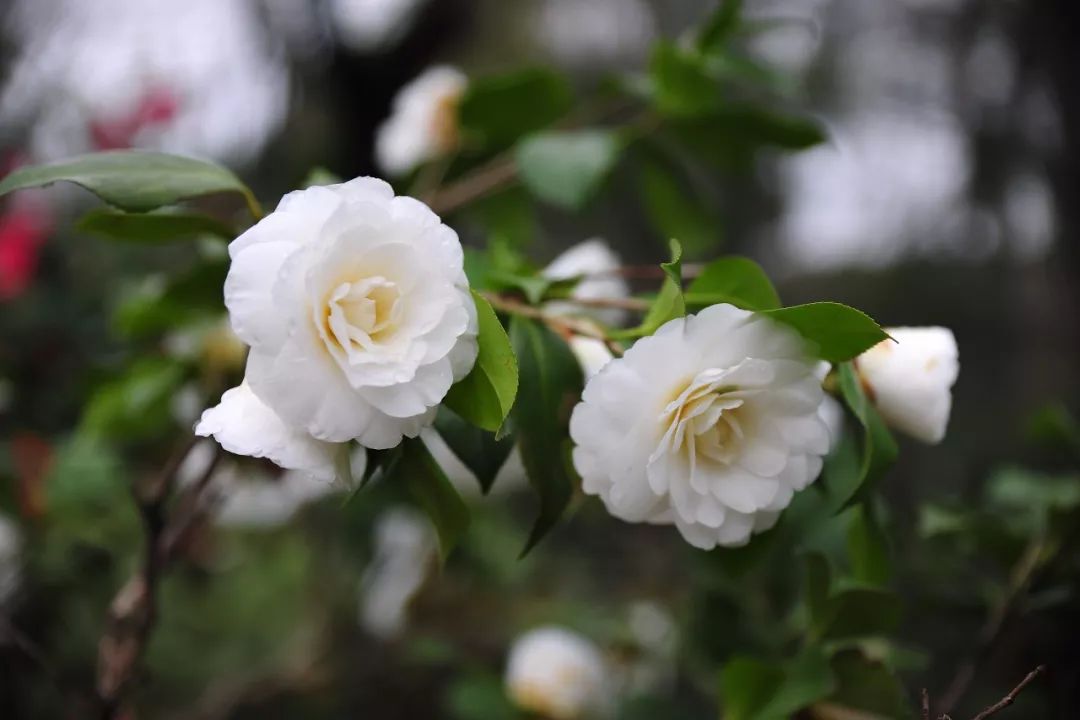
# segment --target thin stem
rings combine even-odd
[[[105,629],[99,642],[96,692],[100,703],[100,718],[111,720],[120,714],[127,692],[134,678],[157,619],[157,594],[159,582],[201,513],[200,496],[208,486],[221,455],[217,451],[212,461],[193,485],[180,512],[170,519],[167,515],[167,504],[175,484],[178,471],[199,439],[192,436],[170,459],[161,473],[134,493],[144,528],[144,542],[143,559],[139,568],[118,592],[111,603]]]
[[[594,324],[577,318],[567,317],[546,312],[540,308],[526,304],[514,299],[488,292],[481,293],[494,309],[505,313],[534,319],[544,323],[557,333],[565,337],[576,335],[592,338],[602,341],[614,355],[621,356],[624,351],[623,346]]]
[[[1002,699],[979,713],[973,720],[984,720],[992,715],[1013,704],[1018,695],[1045,670],[1045,666],[1040,665],[1026,675],[1024,679],[1011,691]]]
[[[263,218],[265,214],[263,209],[257,198],[249,189],[245,188],[242,194],[243,194],[247,208],[253,219],[257,222]]]
[[[431,194],[428,204],[434,212],[441,215],[448,214],[497,191],[510,186],[517,178],[517,168],[511,156],[503,154],[495,158],[479,168],[445,187]]]

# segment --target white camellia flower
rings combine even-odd
[[[400,635],[407,625],[409,604],[421,589],[437,558],[437,540],[430,523],[422,514],[407,508],[392,508],[380,516],[374,529],[374,557],[363,573],[359,603],[359,619],[362,626],[375,637],[388,640]]]
[[[824,395],[816,372],[817,360],[808,357],[801,337],[792,328],[724,303],[664,324],[654,335],[640,340],[621,358],[613,360],[586,384],[582,400],[571,415],[570,434],[575,444],[573,459],[587,493],[599,495],[612,515],[631,522],[674,523],[688,542],[702,549],[746,544],[752,533],[771,527],[795,494],[817,478],[829,446],[829,432],[817,412]]]
[[[389,185],[373,178],[359,178],[340,185],[310,188],[285,195],[277,209],[229,245],[232,262],[225,286],[225,300],[234,332],[250,347],[244,384],[225,393],[219,406],[206,411],[196,429],[198,435],[213,435],[229,452],[269,458],[282,466],[324,475],[344,454],[340,444],[354,439],[367,448],[390,449],[430,424],[450,386],[469,372],[477,354],[477,317],[463,270],[463,252],[456,234],[422,203],[407,197],[395,197]]]
[[[592,238],[573,246],[558,256],[542,271],[542,275],[551,280],[567,280],[577,277],[588,276],[576,285],[570,296],[577,299],[622,299],[629,296],[629,288],[626,280],[615,273],[622,264],[618,255],[600,238]],[[551,313],[587,315],[613,326],[619,325],[625,320],[626,311],[616,308],[585,308],[573,303],[553,301],[546,304],[546,310]]]
[[[885,329],[893,339],[883,341],[856,358],[855,365],[876,407],[889,425],[921,441],[932,444],[940,442],[944,437],[951,409],[951,388],[957,379],[959,368],[957,343],[952,332],[944,327],[900,327]]]
[[[375,152],[378,165],[391,176],[404,175],[424,163],[449,153],[457,146],[459,139],[458,105],[467,85],[467,77],[459,70],[453,67],[442,65],[429,68],[401,89],[394,99],[391,114],[378,129],[375,140]]]
[[[608,670],[600,652],[588,639],[566,629],[552,626],[534,629],[517,639],[510,652],[505,677],[507,694],[522,709],[558,720],[568,720],[602,713],[610,707],[612,689]]]

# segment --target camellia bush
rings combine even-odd
[[[335,179],[322,170],[267,211],[240,178],[214,163],[152,152],[112,151],[15,171],[0,183],[0,194],[64,181],[80,185],[105,203],[78,221],[78,231],[123,242],[195,244],[199,261],[132,295],[116,309],[115,324],[127,344],[123,367],[90,395],[79,432],[153,459],[157,471],[131,473],[139,521],[108,540],[139,552],[101,621],[92,691],[82,698],[104,717],[125,717],[156,681],[140,669],[174,603],[159,599],[166,575],[187,563],[224,471],[261,458],[284,470],[296,495],[340,493],[329,512],[345,514],[404,498],[427,514],[444,563],[468,537],[473,503],[447,475],[447,451],[490,492],[506,463],[520,463],[535,498],[531,517],[508,551],[511,563],[551,540],[570,506],[603,508],[626,534],[637,524],[655,525],[694,548],[695,612],[683,629],[701,645],[666,665],[686,665],[687,695],[714,702],[728,720],[904,718],[950,712],[970,678],[939,699],[901,682],[918,654],[895,635],[903,608],[892,588],[888,510],[879,487],[899,453],[893,430],[932,445],[945,436],[959,363],[953,333],[942,327],[883,327],[861,310],[829,300],[786,306],[763,269],[747,257],[720,256],[684,263],[684,250],[699,258],[715,221],[686,174],[746,165],[763,149],[798,151],[826,140],[819,125],[789,109],[779,77],[736,52],[734,39],[752,31],[728,1],[685,38],[658,42],[643,73],[611,79],[584,99],[554,70],[535,68],[474,79],[451,67],[431,68],[402,90],[376,140],[377,157],[388,178]],[[503,670],[474,668],[453,681],[449,713],[456,717],[692,717],[648,698],[629,715],[604,653],[578,632],[546,626],[519,638]],[[530,217],[537,206],[580,211],[611,182],[632,182],[657,233],[669,240],[669,257],[657,267],[624,266],[602,241],[587,241],[544,268],[529,259]],[[1014,585],[1011,603],[1060,546],[1052,516],[1080,501],[1065,492],[1046,498],[1037,517],[1039,544],[1023,553],[1029,575]],[[938,508],[927,515],[926,540],[963,537],[971,527],[962,510]],[[1023,470],[992,489],[1001,509],[1029,495]],[[284,544],[260,549],[288,568],[321,561]],[[182,400],[199,406],[193,430],[159,411]],[[201,437],[217,442],[200,468],[189,471]],[[236,619],[221,632],[260,633]],[[180,336],[193,352],[165,352]],[[283,573],[266,593],[296,581]],[[245,499],[235,495],[228,507],[243,514]],[[456,227],[480,241],[462,246]],[[195,642],[172,634],[161,643]],[[223,637],[203,637],[206,651]]]

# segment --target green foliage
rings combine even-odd
[[[471,373],[450,388],[444,403],[461,417],[482,428],[495,432],[499,430],[513,405],[518,388],[518,366],[507,335],[489,303],[477,291],[473,292],[479,326],[477,359]]]
[[[522,180],[534,195],[544,201],[566,209],[579,210],[595,195],[618,160],[622,143],[612,131],[586,130],[540,133],[527,138],[518,145],[515,154]]]
[[[741,20],[742,0],[720,0],[719,6],[703,23],[698,35],[697,46],[702,53],[711,53],[725,48],[730,38],[738,28]]]
[[[909,720],[915,716],[900,680],[884,664],[867,659],[856,649],[842,650],[834,656],[831,665],[839,687],[828,700],[845,709],[859,713],[859,717],[875,718],[881,720]]]
[[[901,613],[900,600],[896,595],[882,588],[858,584],[849,580],[834,581],[829,563],[824,556],[817,553],[808,553],[805,562],[805,597],[810,619],[810,636],[817,640],[843,640],[871,636],[886,635],[898,625]]]
[[[514,437],[500,437],[469,424],[444,406],[439,409],[435,424],[440,435],[454,454],[476,477],[484,494],[489,491],[500,469],[514,446]]]
[[[528,553],[556,523],[570,499],[573,488],[569,466],[567,433],[570,411],[580,392],[582,381],[581,371],[576,359],[564,342],[543,325],[519,316],[513,316],[510,327],[510,337],[519,365],[521,381],[512,416],[522,459],[530,482],[540,497],[540,510],[523,552]]]
[[[185,376],[184,367],[173,361],[162,358],[146,358],[138,361],[120,377],[101,386],[88,401],[81,424],[82,431],[96,437],[120,440],[131,440],[150,437],[171,425],[170,402]]]
[[[170,212],[159,212],[140,214],[127,213],[105,208],[98,208],[86,214],[76,225],[77,230],[107,239],[143,243],[163,243],[196,239],[208,235],[230,240],[235,236],[235,232],[228,226],[208,216],[192,213]]]
[[[97,195],[107,203],[128,212],[146,212],[197,196],[226,192],[240,193],[253,211],[257,206],[251,192],[230,170],[206,161],[154,152],[126,150],[88,154],[44,165],[20,168],[0,181],[0,196],[19,189],[49,185],[59,181],[76,183]]]
[[[222,288],[228,271],[228,261],[223,258],[205,260],[186,271],[161,282],[146,283],[144,287],[125,298],[114,311],[113,324],[120,333],[131,338],[139,338],[181,327],[205,318],[220,316],[225,312]]]
[[[699,256],[717,247],[722,237],[720,222],[712,208],[698,197],[691,186],[677,177],[674,168],[658,161],[646,160],[642,164],[638,179],[640,191],[651,223],[660,235],[667,238],[679,238],[689,255]]]
[[[843,484],[853,488],[848,504],[865,497],[874,489],[884,474],[894,463],[899,453],[898,446],[884,422],[865,394],[857,373],[851,363],[845,362],[836,366],[835,370],[843,399],[862,428],[863,441],[862,456],[855,482],[848,481]]]
[[[781,307],[780,299],[771,282],[759,265],[747,258],[734,256],[720,258],[706,265],[701,274],[690,283],[686,293],[688,305],[709,305],[719,303],[728,303],[748,310],[757,311],[773,310]]]
[[[686,303],[683,295],[681,271],[682,247],[678,240],[673,239],[669,241],[672,260],[660,264],[665,276],[662,286],[640,325],[628,330],[611,332],[612,336],[618,338],[632,338],[650,335],[665,323],[672,319],[685,316],[686,312]]]
[[[835,692],[835,683],[827,656],[818,649],[808,649],[785,663],[775,664],[749,658],[736,658],[726,664],[721,676],[721,695],[724,702],[724,720],[783,720]]]
[[[542,129],[560,119],[571,108],[572,94],[566,78],[552,70],[544,68],[533,68],[504,74],[478,78],[471,81],[459,107],[459,119],[467,140],[479,143],[486,147],[497,148],[508,146],[523,136]]]
[[[766,311],[770,317],[792,327],[815,346],[819,357],[833,363],[850,360],[876,344],[889,337],[874,320],[864,313],[848,306],[832,302],[816,302]]]
[[[695,117],[708,116],[721,108],[721,98],[718,83],[709,74],[701,56],[696,50],[667,42],[660,42],[655,46],[650,64],[650,77],[652,85],[653,100],[657,109],[664,114],[677,117]]]
[[[848,532],[848,551],[851,562],[853,578],[857,581],[871,585],[883,586],[888,582],[890,575],[890,561],[887,537],[873,508],[872,503],[868,501],[854,509]]]
[[[441,557],[445,559],[467,530],[469,523],[468,509],[421,439],[415,438],[403,442],[400,456],[389,475],[389,482],[400,482],[412,498],[426,513],[434,526],[438,537]]]
[[[516,720],[523,717],[522,713],[513,705],[507,696],[501,678],[488,673],[474,672],[459,678],[449,687],[445,700],[448,715],[455,720]]]

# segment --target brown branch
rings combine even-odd
[[[537,320],[546,324],[554,331],[566,338],[575,335],[601,340],[615,356],[621,356],[624,351],[622,345],[610,337],[601,329],[594,324],[585,320],[548,313],[541,309],[504,296],[489,292],[481,293],[494,309],[508,314],[512,314]]]
[[[473,202],[508,186],[517,179],[517,167],[510,156],[504,155],[495,158],[484,166],[437,191],[430,194],[428,205],[436,213],[440,215],[451,213]]]
[[[221,455],[219,451],[189,492],[181,512],[170,522],[167,516],[167,504],[172,492],[178,471],[199,438],[192,437],[169,461],[161,473],[142,487],[136,487],[134,494],[144,528],[143,558],[140,566],[115,596],[110,606],[104,631],[99,643],[96,691],[100,704],[100,717],[109,720],[118,716],[156,622],[157,610],[157,593],[159,582],[200,513],[199,496],[206,490]]]
[[[1044,665],[1040,665],[1027,674],[1021,682],[1003,698],[996,703],[988,707],[977,715],[973,720],[984,720],[1003,709],[1008,707],[1014,703],[1017,696],[1046,669]]]

